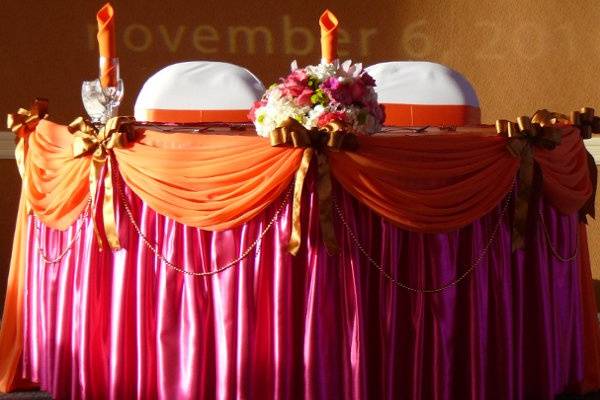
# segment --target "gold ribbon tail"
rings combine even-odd
[[[521,154],[521,162],[519,172],[519,185],[515,203],[513,224],[512,231],[512,250],[521,249],[525,247],[525,238],[530,201],[532,193],[532,188],[534,173],[534,167],[533,152],[530,146],[526,146]]]
[[[295,178],[293,198],[292,221],[292,231],[288,246],[288,251],[295,256],[299,251],[301,243],[301,203],[303,186],[312,158],[314,152],[312,148],[305,148],[303,154],[300,166],[296,172]]]
[[[94,157],[92,160],[90,167],[89,180],[89,187],[90,195],[92,200],[90,205],[91,209],[91,213],[95,236],[96,236],[98,246],[100,251],[104,250],[103,249],[103,242],[102,237],[98,228],[96,210],[97,191],[101,170],[104,163],[100,160],[98,160]]]
[[[106,167],[106,171],[104,179],[103,215],[103,220],[106,238],[107,238],[109,245],[112,250],[119,250],[121,247],[118,232],[116,225],[116,221],[114,205],[114,196],[112,172],[111,154],[108,154],[106,160],[109,162],[105,162]]]
[[[330,255],[336,254],[339,250],[333,226],[332,199],[332,185],[330,173],[330,167],[328,162],[327,155],[323,152],[318,152],[317,156],[318,168],[317,192],[319,201],[319,209],[320,225],[324,243],[328,253]]]

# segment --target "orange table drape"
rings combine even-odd
[[[359,148],[353,152],[328,152],[333,177],[360,201],[388,220],[407,229],[425,232],[449,231],[467,225],[493,209],[510,190],[519,166],[519,160],[511,156],[505,147],[507,139],[489,134],[490,130],[474,128],[467,132],[415,135],[385,134],[359,138]],[[252,135],[233,135],[229,130],[198,135],[182,133],[168,134],[147,130],[130,147],[113,149],[119,170],[126,184],[146,203],[157,212],[184,224],[210,230],[222,230],[242,224],[255,216],[282,194],[288,187],[301,161],[303,150],[299,148],[271,147],[268,140]],[[74,139],[66,127],[42,120],[30,136],[22,198],[45,224],[53,228],[64,229],[74,222],[85,206],[89,195],[89,174],[91,155],[73,159],[71,147]],[[534,149],[534,155],[544,175],[544,193],[555,207],[566,214],[576,212],[591,194],[591,183],[588,175],[585,150],[577,129],[564,126],[562,143],[553,151]],[[20,300],[24,267],[21,241],[26,217],[22,211],[19,216],[0,340],[0,392],[10,388],[21,349]]]

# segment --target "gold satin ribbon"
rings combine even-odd
[[[600,116],[594,116],[595,112],[594,108],[589,107],[585,107],[577,111],[573,111],[571,114],[571,123],[578,127],[583,140],[591,139],[593,133],[600,133]],[[588,150],[586,149],[589,174],[592,184],[592,194],[580,210],[580,221],[587,223],[587,215],[589,215],[593,218],[595,218],[595,201],[597,188],[598,172],[597,166],[594,158]]]
[[[111,119],[99,130],[86,119],[79,117],[68,126],[69,130],[75,137],[72,147],[74,158],[92,154],[89,177],[91,198],[95,200],[99,184],[101,170],[105,163],[107,167],[104,179],[104,193],[102,209],[102,215],[105,234],[111,249],[116,250],[121,248],[116,223],[116,219],[114,207],[114,194],[111,169],[111,163],[107,161],[113,148],[124,147],[131,139],[131,130],[132,124],[135,120],[131,117],[116,117]],[[94,227],[99,247],[102,248],[102,241],[96,223],[95,206],[92,210]]]
[[[506,147],[510,153],[521,160],[519,171],[519,189],[516,200],[512,231],[512,251],[525,247],[525,235],[529,214],[530,203],[534,192],[539,193],[538,187],[541,183],[541,174],[537,173],[533,153],[533,147],[537,146],[547,149],[553,149],[561,143],[562,132],[554,126],[562,120],[563,116],[543,110],[538,110],[532,119],[526,116],[518,117],[517,124],[504,120],[495,121],[497,132],[508,139]]]
[[[25,173],[25,161],[28,148],[28,137],[36,128],[40,120],[47,118],[48,103],[48,99],[37,98],[32,105],[30,110],[20,108],[16,113],[7,115],[7,126],[16,136],[15,158],[19,172],[22,178],[23,187],[27,187],[27,177]],[[26,200],[25,203],[27,214],[31,211],[31,204]]]
[[[355,150],[358,146],[356,135],[345,132],[344,125],[338,122],[333,122],[319,130],[308,130],[297,121],[290,118],[270,134],[270,142],[272,146],[304,147],[303,157],[295,176],[292,216],[292,231],[288,247],[290,253],[295,256],[301,247],[301,205],[303,186],[312,159],[316,152],[318,170],[317,179],[317,192],[319,204],[319,215],[321,231],[324,243],[329,254],[334,254],[338,251],[338,247],[333,226],[332,201],[332,184],[329,164],[326,151]]]

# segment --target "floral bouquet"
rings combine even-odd
[[[299,69],[295,60],[291,66],[291,73],[277,84],[273,84],[265,93],[260,101],[256,102],[250,111],[249,118],[254,122],[258,135],[266,137],[290,118],[297,121],[309,130],[324,128],[328,123],[335,122],[342,123],[348,133],[371,134],[380,131],[385,117],[383,106],[379,104],[374,90],[375,80],[363,69],[361,64],[352,64],[350,60],[342,63],[336,60]]]

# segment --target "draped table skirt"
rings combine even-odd
[[[524,251],[511,252],[512,193],[490,212],[461,229],[435,234],[409,232],[390,224],[335,185],[334,221],[340,254],[330,257],[321,242],[314,176],[309,178],[302,206],[304,242],[295,258],[286,251],[290,231],[291,207],[289,196],[284,194],[252,220],[236,228],[214,233],[187,226],[156,213],[124,186],[131,213],[148,243],[136,232],[121,201],[116,202],[121,251],[99,251],[89,217],[81,217],[65,232],[45,227],[33,215],[28,216],[24,312],[22,374],[59,399],[551,399],[582,381],[584,373],[583,317],[581,295],[579,222],[576,214],[560,214],[542,198],[537,205]],[[251,247],[246,257],[215,276],[196,277],[172,269],[181,267],[189,272],[212,271],[242,256]],[[409,289],[440,288],[465,274],[462,280],[436,293],[413,292]],[[59,263],[43,262],[61,253],[72,242],[72,248]]]

